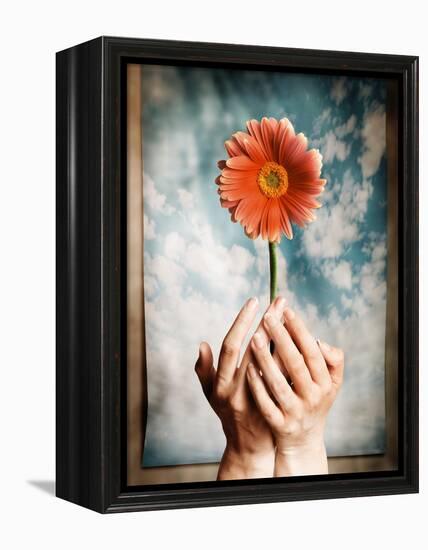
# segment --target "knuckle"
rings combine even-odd
[[[307,368],[303,357],[300,353],[299,356],[295,357],[295,358],[292,363],[292,368],[294,373],[298,376],[302,376]]]
[[[272,334],[276,337],[281,337],[283,333],[284,329],[283,325],[277,320],[274,317],[274,324],[270,326],[272,327],[270,329]]]
[[[214,392],[213,392],[216,399],[219,403],[223,403],[226,401],[227,397],[227,392],[223,384],[219,381],[217,381],[214,388]]]
[[[307,360],[308,362],[316,364],[320,364],[320,354],[313,350],[311,350],[306,354]]]
[[[233,395],[229,400],[229,404],[231,409],[236,413],[240,413],[243,412],[243,405],[242,400],[237,397],[239,396]]]
[[[227,339],[223,341],[223,346],[222,344],[221,352],[224,357],[229,357],[227,358],[234,357],[239,351],[239,349],[235,342]]]
[[[276,394],[282,394],[284,389],[283,384],[280,380],[276,379],[272,381],[271,385],[272,391]]]
[[[295,407],[290,415],[290,423],[296,423],[296,425],[300,425],[302,422],[304,418],[304,414],[303,405],[299,404],[300,405]]]
[[[285,430],[286,435],[291,436],[296,434],[299,433],[300,429],[300,421],[295,418],[291,419],[293,420],[290,420],[286,423]]]
[[[322,385],[320,385],[321,392],[323,396],[329,396],[331,393],[333,388],[333,384],[331,379],[322,383]]]
[[[268,408],[266,408],[263,412],[263,416],[268,424],[272,426],[276,426],[278,422],[277,421],[277,417],[275,413],[272,409]]]
[[[278,392],[278,399],[281,404],[283,404],[283,405],[288,403],[289,397],[288,393],[285,388],[282,387]]]
[[[312,391],[308,396],[306,400],[307,408],[309,413],[311,413],[315,412],[318,408],[320,404],[320,396],[318,392],[314,391]]]

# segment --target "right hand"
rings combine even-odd
[[[324,432],[328,413],[342,384],[344,367],[344,356],[342,350],[316,341],[300,317],[288,307],[284,312],[285,326],[273,315],[266,314],[264,318],[265,327],[275,346],[280,362],[272,357],[264,336],[256,332],[252,340],[252,348],[255,355],[257,368],[250,364],[247,373],[250,387],[259,409],[270,426],[275,437],[276,449],[275,475],[298,475],[328,473],[327,459],[324,441]],[[281,362],[291,380],[289,383],[280,366]]]

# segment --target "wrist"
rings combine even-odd
[[[245,479],[273,477],[275,459],[275,450],[272,444],[272,448],[252,449],[243,447],[239,447],[232,443],[228,442],[225,449],[219,468],[218,475],[218,480],[233,479]]]
[[[328,474],[328,468],[327,455],[323,436],[319,436],[301,441],[278,441],[276,450],[274,475],[276,477],[300,475],[307,475]]]

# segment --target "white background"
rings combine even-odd
[[[424,368],[427,346],[421,337],[421,494],[413,495],[127,514],[103,516],[53,498],[54,460],[54,121],[55,51],[101,35],[191,40],[420,55],[421,60],[421,209],[421,250],[427,250],[426,193],[424,155],[427,146],[425,97],[426,87],[425,64],[428,40],[422,1],[325,1],[287,2],[283,0],[193,2],[185,0],[174,1],[52,1],[3,2],[0,17],[0,255],[0,526],[0,544],[4,549],[23,548],[145,548],[327,548],[425,548],[428,540],[425,508],[428,504],[425,461],[427,442],[424,417],[427,388]],[[421,287],[421,335],[427,330],[425,286]],[[427,278],[426,255],[420,256],[421,281]]]

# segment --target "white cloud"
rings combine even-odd
[[[337,263],[333,261],[328,261],[323,264],[322,269],[324,276],[328,278],[330,282],[340,288],[351,290],[352,286],[352,270],[351,263],[345,260],[341,260]]]
[[[386,117],[383,108],[378,108],[366,114],[361,134],[363,141],[364,151],[359,160],[364,178],[370,178],[377,172],[383,155],[385,151],[386,143]]]
[[[344,78],[339,78],[334,81],[331,91],[330,95],[333,100],[335,101],[336,105],[338,105],[343,101],[347,94],[346,85],[346,79]]]
[[[175,207],[168,203],[165,195],[157,191],[155,184],[153,180],[148,173],[145,172],[143,175],[143,193],[145,201],[153,211],[162,213],[165,215],[170,215],[176,211]]]
[[[313,124],[313,134],[318,135],[319,135],[323,124],[329,120],[331,115],[331,108],[325,108],[321,113],[315,120]]]
[[[176,260],[183,256],[185,249],[185,242],[183,238],[179,234],[175,232],[171,232],[164,237],[164,251],[167,257]]]
[[[362,296],[368,304],[374,304],[386,298],[386,282],[384,278],[384,273],[386,265],[386,259],[387,251],[385,238],[379,237],[375,238],[369,243],[369,260],[362,267],[359,276],[359,288]]]
[[[350,150],[350,145],[343,141],[339,140],[333,132],[329,131],[321,141],[321,150],[323,157],[323,163],[331,163],[336,157],[339,161],[343,161],[349,156]]]
[[[347,246],[360,239],[360,226],[366,212],[369,199],[373,191],[373,186],[369,181],[355,182],[349,170],[344,175],[342,183],[334,186],[334,190],[325,192],[322,198],[323,206],[317,213],[317,221],[306,228],[303,234],[303,243],[306,254],[311,257],[322,259],[339,257]]]
[[[187,274],[184,268],[172,259],[159,254],[152,256],[147,252],[145,255],[145,273],[155,278],[159,284],[166,288],[171,292],[181,287],[186,278]]]
[[[193,194],[185,189],[181,188],[180,187],[177,191],[179,198],[179,202],[182,207],[186,210],[192,208],[194,208],[194,203]]]
[[[144,284],[145,298],[147,299],[151,299],[156,293],[159,289],[159,285],[156,278],[152,276],[148,275],[144,275]]]
[[[351,309],[354,303],[354,301],[352,298],[345,294],[342,294],[341,297],[341,304],[344,309]]]
[[[342,138],[349,134],[354,130],[356,126],[357,118],[355,114],[354,114],[350,116],[350,118],[343,125],[336,127],[335,131],[336,135],[340,138]]]
[[[156,229],[155,222],[154,220],[149,218],[145,213],[144,216],[144,235],[145,239],[150,240],[152,240],[156,238]]]

